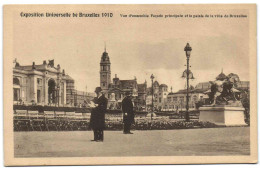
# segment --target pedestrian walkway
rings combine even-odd
[[[98,156],[96,157],[119,156],[187,156],[196,155],[200,156],[233,155],[250,155],[250,137],[249,135],[250,127],[228,127],[224,128],[213,128],[193,129],[171,130],[133,131],[134,134],[130,135],[123,134],[121,131],[104,131],[104,142],[90,142],[93,138],[93,132],[89,131],[45,132],[14,132],[15,157],[91,157]]]

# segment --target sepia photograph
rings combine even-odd
[[[208,5],[203,5],[8,5],[4,6],[4,120],[5,166],[46,165],[84,165],[117,164],[190,164],[213,163],[257,163],[257,152],[256,55],[256,5],[252,4]]]

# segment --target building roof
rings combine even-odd
[[[16,69],[26,70],[29,71],[29,70],[33,70],[32,65],[23,66],[19,65],[20,66],[15,66]],[[34,65],[35,69],[37,70],[41,70],[45,68],[45,65]]]
[[[74,81],[74,80],[71,76],[67,75],[65,75],[66,80]]]
[[[20,63],[16,62],[15,67],[15,69],[27,71],[35,70],[40,71],[47,71],[45,70],[52,72],[57,73],[55,72],[59,73],[58,72],[62,73],[60,71],[60,65],[57,65],[57,67],[54,66],[54,60],[49,60],[49,61],[48,65],[47,63],[44,59],[43,64],[35,65],[35,63],[34,61],[32,65],[23,65],[25,66],[18,64]]]
[[[162,84],[158,87],[169,87],[165,84]]]
[[[211,86],[212,85],[208,82],[202,82],[198,83],[195,87],[195,89],[209,89]]]
[[[153,85],[155,86],[159,86],[159,82],[157,81],[158,80],[154,81]]]
[[[123,89],[127,88],[125,89],[129,88],[133,88],[135,84],[136,85],[137,84],[136,80],[120,80],[120,88]]]
[[[143,84],[137,84],[138,88],[138,93],[146,93],[146,89],[147,87],[145,83]]]
[[[105,51],[104,51],[101,58],[101,63],[110,63],[110,59],[107,52]]]
[[[196,90],[196,88],[191,90],[190,89],[189,93],[203,93],[208,90],[208,88],[200,89],[197,88]],[[167,95],[183,94],[187,94],[187,89],[182,89],[177,92],[173,92],[172,94],[172,92]]]

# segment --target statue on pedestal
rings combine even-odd
[[[216,79],[215,81],[210,81],[211,85],[211,88],[209,94],[208,92],[209,98],[209,102],[210,100],[211,105],[234,105],[234,103],[238,106],[237,104],[241,105],[240,98],[240,91],[234,88],[236,87],[238,82],[240,82],[238,75],[231,73],[227,76],[222,72]]]
[[[208,94],[210,103],[209,105],[205,105],[199,108],[200,113],[199,117],[199,121],[205,121],[214,123],[221,126],[242,126],[246,125],[244,118],[244,113],[245,109],[243,107],[241,102],[240,97],[241,92],[235,88],[237,87],[237,86],[240,82],[238,75],[231,73],[227,76],[222,72],[223,73],[219,74],[215,81],[211,81],[211,88],[206,93]]]

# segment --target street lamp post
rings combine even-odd
[[[186,52],[187,63],[186,67],[187,65],[186,73],[187,87],[186,102],[186,111],[185,118],[188,123],[190,121],[189,112],[189,79],[190,73],[192,76],[192,74],[189,69],[190,66],[189,65],[190,54],[192,50],[192,49],[189,44],[188,42],[184,49],[185,53]]]
[[[152,120],[154,108],[153,97],[154,93],[153,84],[154,75],[152,74],[150,78],[151,78],[152,84],[152,106],[151,119]]]

